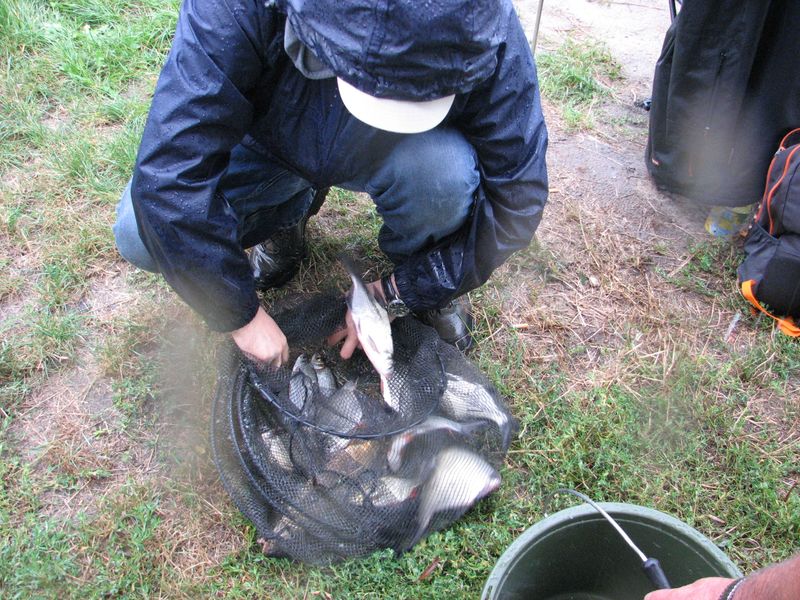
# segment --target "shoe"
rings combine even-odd
[[[705,229],[712,235],[718,237],[731,236],[739,233],[746,224],[755,205],[745,205],[747,206],[735,207],[714,206],[710,210],[708,216],[705,222]]]
[[[473,330],[474,322],[471,312],[471,307],[468,297],[464,295],[451,301],[448,305],[440,309],[426,311],[417,315],[419,320],[435,329],[441,338],[446,342],[453,345],[464,353],[473,346],[474,342],[471,332]]]
[[[305,231],[308,218],[317,213],[325,199],[329,188],[324,188],[316,192],[308,213],[294,226],[280,230],[266,240],[254,246],[250,251],[249,259],[256,285],[256,289],[262,291],[283,286],[296,275],[302,262],[306,255]]]
[[[308,217],[304,217],[295,226],[280,230],[267,240],[253,247],[250,252],[249,259],[256,285],[256,289],[263,291],[282,286],[294,277],[305,255],[305,227]]]

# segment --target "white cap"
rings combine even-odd
[[[423,132],[434,128],[446,117],[454,100],[455,96],[451,95],[428,101],[411,101],[382,98],[377,98],[359,90],[342,79],[337,78],[339,93],[345,106],[351,114],[363,122],[373,127],[391,132],[408,134]]]

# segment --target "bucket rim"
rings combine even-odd
[[[533,540],[543,536],[558,526],[588,516],[595,516],[599,519],[606,520],[591,506],[583,503],[563,509],[540,519],[520,534],[506,549],[495,564],[484,586],[481,597],[482,600],[491,600],[497,597],[490,594],[503,584],[507,575]],[[742,572],[720,548],[707,537],[688,524],[673,516],[653,508],[629,503],[611,502],[595,502],[614,518],[630,517],[656,522],[675,532],[685,536],[708,550],[720,567],[727,572],[730,577],[737,578],[742,576]]]

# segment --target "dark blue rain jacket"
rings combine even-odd
[[[217,187],[227,167],[231,149],[240,142],[266,154],[320,188],[348,181],[348,155],[366,139],[393,135],[368,126],[351,116],[340,100],[335,79],[309,80],[297,70],[282,48],[287,7],[262,0],[184,0],[173,45],[159,79],[137,159],[131,194],[142,240],[168,282],[215,330],[230,331],[250,322],[259,305],[248,261],[238,239],[238,220]],[[431,248],[396,266],[395,275],[401,296],[414,311],[441,307],[453,298],[483,284],[491,274],[513,252],[528,245],[540,221],[547,194],[545,158],[547,135],[540,104],[535,67],[527,41],[509,0],[496,1],[499,36],[489,51],[465,58],[462,69],[454,69],[452,52],[422,53],[422,67],[443,75],[426,81],[444,81],[460,90],[444,124],[458,129],[477,150],[481,180],[471,217],[462,229]],[[298,36],[340,76],[376,95],[421,99],[441,92],[402,79],[382,88],[380,73],[369,90],[356,64],[346,61],[346,53],[337,51],[335,32],[321,40],[294,23]],[[374,52],[392,51],[392,42],[403,45],[403,31],[383,32]],[[348,19],[350,31],[358,31],[359,20]],[[367,45],[359,60],[373,58]],[[349,18],[346,13],[336,13],[340,20]],[[370,0],[350,0],[341,6]],[[353,36],[341,41],[345,48]]]

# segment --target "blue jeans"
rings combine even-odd
[[[468,217],[480,179],[475,151],[460,133],[448,128],[439,128],[420,134],[397,136],[393,149],[373,155],[387,156],[377,165],[367,158],[372,155],[368,148],[358,157],[342,158],[361,162],[353,165],[354,178],[336,183],[337,187],[370,194],[383,221],[378,240],[380,248],[396,265],[406,257],[434,244],[460,228]],[[278,230],[292,226],[301,220],[309,210],[315,191],[312,184],[251,149],[238,145],[232,152],[228,169],[218,188],[237,215],[239,222],[239,240],[245,248],[266,240]],[[118,250],[126,260],[145,270],[158,270],[140,238],[132,205],[129,181],[117,207],[117,218],[113,229]]]

